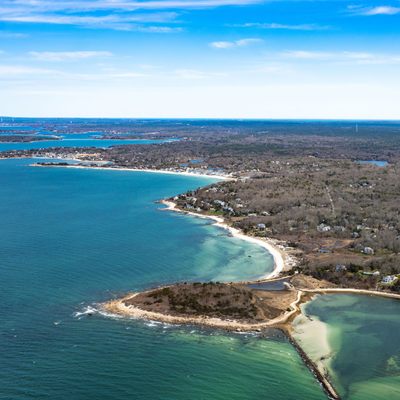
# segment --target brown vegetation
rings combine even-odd
[[[144,310],[173,315],[217,317],[224,319],[232,319],[252,322],[263,321],[274,318],[282,314],[296,298],[296,293],[291,291],[273,292],[251,290],[245,286],[240,285],[208,282],[210,283],[181,283],[172,286],[141,293],[124,301],[125,305],[134,305]]]

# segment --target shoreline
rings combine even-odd
[[[207,317],[206,315],[194,316],[183,315],[179,316],[144,310],[139,307],[131,305],[126,305],[125,301],[134,297],[140,293],[132,293],[120,299],[110,301],[101,305],[101,309],[105,314],[127,318],[149,321],[155,321],[163,323],[179,325],[193,325],[225,330],[229,332],[244,333],[260,333],[264,330],[271,329],[279,329],[287,338],[301,358],[304,363],[318,381],[329,398],[338,400],[341,398],[329,380],[329,374],[323,369],[321,370],[320,365],[312,359],[301,346],[293,335],[293,331],[292,320],[298,315],[303,315],[300,307],[311,300],[310,295],[298,289],[296,299],[288,306],[291,310],[286,312],[275,318],[260,323],[244,322],[235,320],[212,317]]]
[[[257,238],[246,235],[238,229],[228,225],[222,217],[205,215],[187,211],[181,210],[177,208],[174,202],[166,200],[162,200],[159,202],[167,207],[163,210],[178,212],[200,218],[209,219],[214,221],[213,225],[228,231],[234,237],[261,246],[271,255],[274,261],[274,270],[266,274],[255,280],[241,281],[238,283],[257,283],[266,280],[279,277],[281,273],[289,269],[284,259],[290,257],[278,248],[272,239],[267,239]],[[85,169],[114,170],[137,172],[171,174],[209,178],[228,181],[236,179],[227,175],[203,174],[199,172],[162,170],[118,167],[111,167],[72,165],[55,165],[53,167]],[[50,167],[54,165],[42,165],[34,163],[29,165],[35,167]],[[83,160],[77,159],[72,160],[83,162]]]
[[[345,288],[319,288],[317,289],[301,289],[302,291],[307,293],[324,294],[346,294],[344,293],[350,294],[365,295],[381,297],[396,299],[400,299],[400,294],[393,293],[381,291],[363,289]]]
[[[129,318],[156,321],[171,324],[197,325],[237,332],[260,332],[264,329],[275,328],[282,330],[286,335],[304,362],[319,382],[329,397],[336,399],[340,398],[330,381],[329,369],[324,368],[323,359],[314,360],[302,347],[302,341],[298,342],[294,334],[293,321],[295,317],[301,315],[306,317],[301,306],[307,304],[315,294],[340,293],[349,293],[365,295],[372,295],[390,298],[400,299],[400,294],[347,288],[327,288],[323,289],[307,289],[297,290],[297,298],[289,305],[288,310],[277,317],[263,322],[255,323],[209,317],[205,315],[201,316],[178,316],[149,311],[131,305],[127,306],[124,301],[138,294],[130,294],[122,299],[111,301],[102,305],[103,309],[107,312]],[[274,261],[274,270],[256,280],[237,282],[241,283],[256,283],[270,280],[275,278],[288,268],[285,258],[289,255],[279,249],[271,239],[258,238],[246,235],[241,231],[228,225],[222,217],[196,213],[179,209],[173,201],[163,200],[159,202],[167,207],[162,210],[172,211],[214,221],[214,226],[227,230],[232,236],[261,246],[270,253]],[[131,171],[181,175],[201,177],[222,180],[234,180],[233,177],[221,175],[212,175],[187,171],[171,170],[161,170],[134,168],[73,165],[61,165],[58,167],[71,168]],[[33,164],[32,166],[53,166]],[[74,161],[84,161],[78,159]]]
[[[180,316],[153,311],[144,310],[139,307],[131,305],[125,305],[125,301],[131,299],[140,293],[131,293],[124,297],[116,300],[112,300],[102,304],[101,306],[103,310],[112,314],[130,318],[151,321],[156,321],[171,324],[198,325],[221,329],[228,331],[247,332],[260,332],[262,329],[275,328],[288,331],[287,322],[297,313],[301,311],[299,305],[304,294],[299,290],[296,299],[288,307],[292,309],[284,313],[275,318],[261,322],[244,322],[231,319],[225,319],[214,317],[209,317],[205,315],[193,316],[184,315]]]
[[[324,288],[326,289],[297,289],[296,299],[289,305],[288,310],[276,317],[262,322],[241,321],[211,317],[204,315],[193,316],[185,315],[174,315],[144,310],[139,307],[125,304],[125,301],[140,293],[131,293],[117,300],[112,300],[101,305],[101,309],[107,314],[124,318],[136,319],[178,325],[195,325],[224,330],[229,332],[246,333],[261,332],[267,329],[279,329],[284,333],[307,367],[313,374],[329,397],[333,399],[341,399],[339,395],[331,382],[331,377],[329,366],[332,354],[327,337],[327,327],[318,326],[318,321],[308,321],[308,317],[304,312],[304,307],[318,295],[322,295],[330,293],[348,293],[358,295],[370,295],[396,299],[400,300],[400,294],[358,289]],[[307,330],[307,324],[314,323],[314,330],[324,328],[324,338],[320,338],[321,331],[317,332],[317,336],[310,335],[302,340],[297,337],[301,335],[302,321],[306,321],[302,326]],[[310,352],[303,348],[303,342],[308,340],[316,343],[317,349]],[[297,317],[304,318],[296,328],[294,321]],[[324,342],[322,349],[318,348],[318,341]]]
[[[235,283],[259,283],[271,279],[278,278],[281,273],[286,271],[289,269],[287,263],[285,263],[285,258],[288,257],[285,253],[276,246],[272,239],[265,238],[267,239],[258,238],[246,235],[238,229],[228,225],[223,218],[218,216],[206,215],[179,209],[174,202],[167,200],[162,200],[159,202],[167,207],[161,210],[176,212],[204,219],[210,219],[215,222],[213,225],[228,231],[233,237],[261,246],[270,253],[274,261],[274,270],[255,280],[240,281]]]
[[[232,176],[217,174],[209,174],[205,173],[197,172],[175,170],[159,169],[161,170],[144,168],[114,167],[88,166],[80,165],[42,165],[34,163],[29,166],[36,167],[52,167],[65,168],[88,169],[108,170],[117,171],[144,172],[149,173],[154,173],[176,175],[188,176],[208,178],[216,179],[221,180],[236,180]],[[103,161],[89,161],[71,158],[68,159],[70,160],[82,162],[105,162]],[[32,157],[21,157],[24,158],[34,158]],[[61,161],[63,158],[60,158]]]

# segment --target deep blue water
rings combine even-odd
[[[152,399],[294,399],[325,399],[318,384],[302,363],[294,349],[283,339],[269,340],[184,327],[172,327],[129,320],[116,320],[97,314],[90,317],[81,313],[100,302],[130,291],[179,280],[231,280],[257,276],[272,268],[272,262],[263,249],[227,236],[226,232],[214,227],[204,220],[162,211],[155,200],[209,183],[209,179],[170,175],[94,170],[28,167],[30,160],[2,160],[0,164],[0,322],[0,399]]]

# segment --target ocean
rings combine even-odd
[[[111,317],[98,312],[97,304],[129,292],[178,281],[233,281],[254,279],[273,270],[273,258],[262,248],[229,236],[227,232],[212,225],[210,221],[166,211],[154,201],[215,182],[210,178],[138,172],[56,168],[32,168],[29,159],[0,160],[0,352],[0,399],[83,399],[147,399],[151,400],[210,399],[283,399],[325,399],[326,395],[288,341],[278,333],[263,337],[247,334],[234,334],[196,327],[173,326]],[[353,400],[399,398],[399,348],[397,342],[399,302],[356,295],[317,296],[307,307],[307,312],[328,325],[330,345],[336,354],[332,363],[334,381],[344,398]]]
[[[295,351],[284,338],[263,339],[247,335],[229,334],[191,327],[175,327],[130,320],[115,319],[96,313],[91,316],[86,311],[96,309],[96,304],[130,291],[181,280],[237,280],[259,276],[272,269],[273,262],[264,249],[228,236],[227,232],[211,225],[209,221],[163,211],[155,200],[211,183],[210,179],[183,176],[134,172],[29,167],[30,160],[1,160],[0,165],[0,274],[1,327],[0,398],[9,399],[242,399],[262,398],[291,399],[294,392],[306,399],[324,399],[324,394]]]

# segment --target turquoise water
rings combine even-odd
[[[2,160],[0,164],[0,322],[0,398],[9,399],[230,399],[293,399],[293,394],[302,399],[325,399],[318,384],[302,363],[294,349],[282,337],[270,340],[243,335],[231,335],[195,328],[173,327],[130,320],[112,319],[96,313],[92,316],[83,313],[90,307],[95,308],[97,303],[127,292],[178,280],[239,279],[260,275],[272,269],[272,262],[262,248],[229,237],[224,230],[213,227],[208,221],[159,210],[155,200],[209,183],[210,179],[158,174],[75,169],[29,167],[30,160]]]
[[[374,165],[380,167],[385,167],[389,164],[388,163],[387,161],[373,160],[359,160],[361,161],[357,161],[357,163],[362,164],[369,164]]]
[[[400,343],[399,339],[400,325],[400,301],[370,296],[334,294],[330,295],[319,296],[304,308],[309,316],[316,316],[323,322],[328,324],[330,345],[335,355],[332,364],[334,375],[333,381],[345,399],[358,400],[377,400],[400,399]]]
[[[171,140],[161,140],[139,139],[104,139],[82,138],[78,138],[73,135],[63,136],[62,140],[45,140],[34,142],[19,143],[1,142],[1,136],[0,139],[0,151],[21,150],[40,149],[44,149],[58,147],[86,147],[107,148],[112,146],[134,144],[145,144],[164,143]]]

